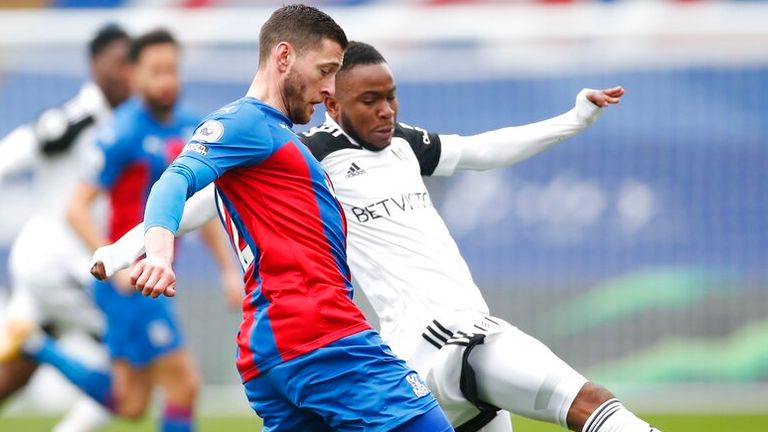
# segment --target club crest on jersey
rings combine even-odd
[[[224,132],[224,128],[222,124],[218,121],[214,120],[210,120],[203,123],[195,132],[191,140],[191,141],[204,142],[213,142],[218,141],[222,137]]]
[[[414,392],[415,396],[422,397],[430,393],[428,387],[422,382],[417,374],[414,373],[407,376],[406,380],[411,386]]]

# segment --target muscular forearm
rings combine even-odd
[[[144,237],[145,229],[142,222],[129,231],[113,244],[99,248],[94,254],[91,265],[101,262],[103,266],[103,272],[96,277],[103,278],[110,278],[115,273],[130,266],[140,256],[145,253]],[[178,237],[196,229],[208,222],[218,225],[214,219],[216,215],[214,191],[214,185],[210,184],[187,200],[179,227],[175,234]],[[236,265],[232,267],[237,271]],[[214,227],[221,230],[218,226]]]
[[[83,212],[79,211],[75,213],[70,212],[66,215],[69,223],[75,232],[89,249],[89,250],[94,251],[99,247],[107,244],[107,240],[104,236],[100,234],[96,228],[96,223],[92,218],[89,211]]]
[[[539,122],[521,126],[511,127],[495,130],[472,136],[440,136],[444,147],[456,146],[456,169],[471,170],[484,170],[509,166],[524,160],[574,135],[591,125],[599,116],[602,110],[587,99],[585,94],[590,90],[584,89],[577,97],[575,107],[562,115]]]
[[[144,224],[147,228],[145,235],[146,258],[137,263],[130,275],[131,281],[143,295],[155,297],[161,295],[174,296],[176,280],[172,267],[174,247],[174,234],[178,229],[186,199],[194,193],[212,182],[216,177],[216,172],[203,163],[190,160],[188,164],[178,162],[183,156],[169,167],[153,187],[147,201]]]
[[[170,264],[173,260],[174,254],[174,233],[165,228],[155,226],[146,230],[144,237],[144,241],[147,258],[159,259]]]
[[[95,251],[99,247],[107,243],[106,238],[99,232],[98,227],[91,214],[91,204],[95,199],[99,192],[98,188],[89,184],[81,183],[74,192],[69,205],[66,216],[68,222],[74,231],[91,251]]]

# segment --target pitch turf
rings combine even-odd
[[[664,432],[764,432],[768,431],[768,414],[761,415],[642,415]],[[205,418],[200,420],[198,432],[257,432],[261,431],[260,422],[255,418]],[[43,418],[0,418],[0,431],[7,432],[48,432],[55,423],[55,419]],[[156,420],[148,418],[138,423],[116,422],[106,428],[104,432],[151,432],[155,431]],[[515,431],[520,432],[548,432],[563,431],[560,428],[550,425],[525,419],[517,418],[515,422]]]

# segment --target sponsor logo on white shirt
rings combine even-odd
[[[365,174],[366,171],[358,166],[357,164],[353,162],[350,166],[345,176],[347,179],[358,176],[364,174]]]
[[[392,196],[375,202],[362,207],[354,206],[350,207],[352,214],[358,222],[363,223],[369,222],[384,217],[392,216],[393,214],[410,212],[434,207],[427,191],[422,192],[403,193],[398,196]]]

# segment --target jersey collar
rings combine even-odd
[[[346,133],[346,132],[326,111],[325,116],[325,121],[326,123],[340,131],[345,138],[352,144],[357,147],[363,148],[356,140]]]

